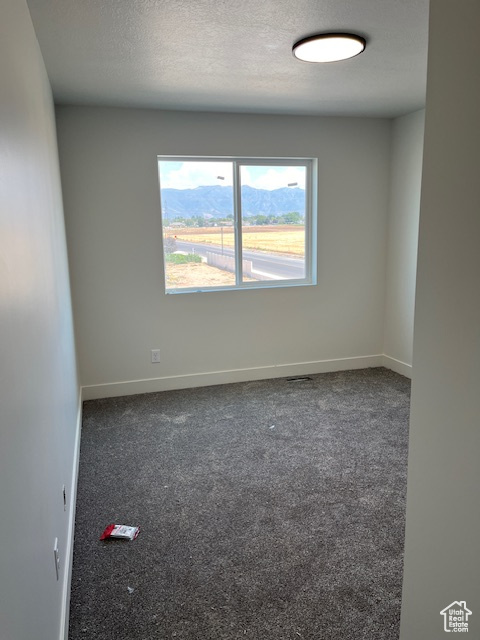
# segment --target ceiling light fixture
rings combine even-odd
[[[326,33],[324,34],[319,34],[304,38],[295,43],[292,50],[294,56],[302,61],[311,62],[335,62],[355,57],[364,51],[366,44],[366,40],[358,35],[345,33]]]

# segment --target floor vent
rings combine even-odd
[[[290,382],[301,382],[303,381],[312,380],[312,378],[308,376],[299,376],[295,377],[291,377],[287,378],[287,381]]]

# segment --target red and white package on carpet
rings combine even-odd
[[[140,528],[124,525],[115,524],[111,524],[106,527],[99,540],[103,540],[111,538],[116,538],[132,540],[136,539],[138,535]]]

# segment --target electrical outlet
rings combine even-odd
[[[151,352],[151,362],[154,363],[159,363],[160,361],[160,350],[158,349],[152,349]]]
[[[64,484],[62,488],[63,499],[63,503],[64,511],[66,511],[66,488]]]
[[[54,550],[54,557],[56,576],[57,581],[59,580],[60,566],[60,562],[58,546],[58,538],[55,538],[53,552]]]

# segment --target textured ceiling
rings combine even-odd
[[[423,107],[425,93],[428,21],[428,0],[197,0],[27,0],[57,103],[149,107],[168,109],[274,113],[377,116],[397,116]],[[363,54],[349,61],[319,65],[300,62],[291,55],[292,44],[301,37],[324,31],[353,31],[367,38],[367,49]]]

